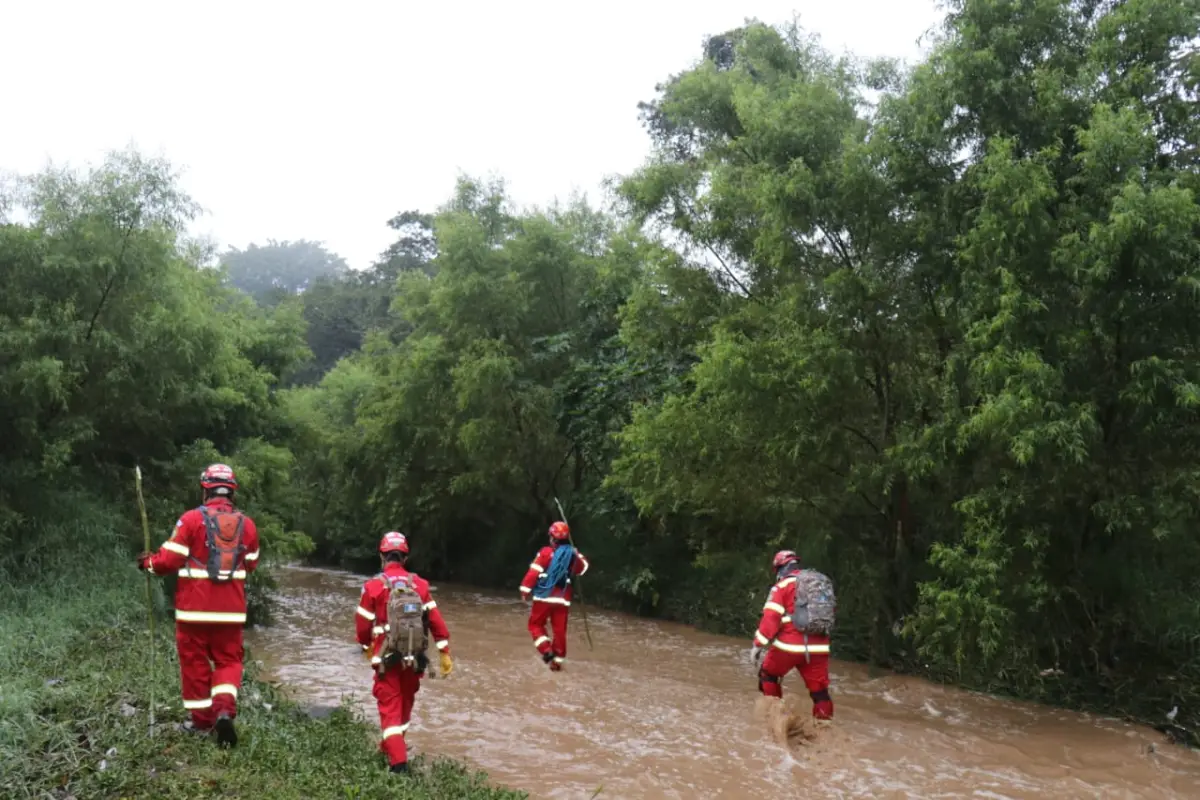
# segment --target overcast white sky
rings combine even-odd
[[[0,0],[0,74],[5,75],[5,118],[0,126],[0,168],[32,173],[50,162],[83,165],[132,143],[147,154],[163,155],[184,170],[184,186],[208,212],[194,228],[225,246],[299,238],[323,241],[356,268],[367,267],[393,238],[384,222],[401,209],[431,210],[447,198],[459,173],[503,176],[518,204],[544,204],[580,189],[599,202],[603,178],[639,167],[648,153],[648,140],[638,121],[636,103],[652,98],[655,84],[697,60],[704,36],[739,26],[747,16],[778,24],[797,15],[832,50],[917,59],[920,38],[940,17],[933,0],[739,0],[663,0],[459,2],[396,0],[188,2],[181,0]]]

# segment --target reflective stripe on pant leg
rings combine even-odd
[[[190,712],[193,724],[202,728],[211,727],[215,720],[215,715],[212,709],[211,686],[212,671],[210,665],[204,627],[182,623],[176,625],[176,641],[180,667],[182,700],[184,708]]]
[[[546,627],[551,607],[546,604],[538,603],[533,603],[528,622],[528,628],[535,647],[543,656],[551,650],[551,643]]]
[[[412,671],[406,670],[400,674],[400,692],[402,723],[406,730],[411,723],[412,714],[415,704],[415,699],[420,687],[420,677]]]
[[[404,713],[400,677],[407,670],[392,670],[374,678],[373,693],[377,702],[380,717],[381,737],[381,749],[387,756],[390,765],[407,762],[407,749],[405,736],[408,726],[408,720],[404,718]]]
[[[566,656],[567,650],[567,632],[569,609],[565,606],[553,606],[551,613],[551,623],[553,631],[553,650],[556,662],[561,663]]]
[[[242,681],[244,653],[242,625],[211,625],[209,635],[209,648],[214,664],[211,693],[213,702],[213,713],[218,716],[223,715],[236,716],[238,690]]]

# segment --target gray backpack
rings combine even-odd
[[[796,588],[794,609],[791,615],[792,623],[796,630],[806,634],[830,635],[833,629],[836,610],[836,599],[832,582],[826,575],[811,569],[805,569],[796,574]]]
[[[379,578],[390,589],[387,603],[387,625],[380,654],[385,665],[415,659],[424,654],[428,646],[428,638],[425,626],[423,602],[413,583],[413,576],[392,577],[382,573]]]

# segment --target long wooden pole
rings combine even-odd
[[[151,575],[148,571],[146,577],[146,596],[148,612],[150,644],[151,678],[149,690],[149,736],[153,738],[155,723],[155,712],[154,693],[156,684],[155,629],[155,617],[153,605]],[[143,497],[140,467],[135,466],[135,486],[144,538],[144,551],[149,553],[151,544],[147,513]]]

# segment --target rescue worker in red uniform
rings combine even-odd
[[[832,720],[834,708],[829,689],[830,640],[828,635],[806,634],[792,626],[792,616],[795,611],[797,575],[801,569],[800,560],[794,552],[786,550],[776,554],[773,561],[776,582],[770,590],[755,637],[751,653],[753,659],[759,666],[759,689],[764,696],[783,698],[781,680],[794,668],[801,674],[813,703],[812,715],[819,721]]]
[[[527,625],[535,647],[553,672],[562,670],[566,659],[568,614],[573,595],[571,576],[582,576],[589,567],[589,561],[570,544],[570,531],[566,522],[558,521],[549,527],[549,545],[540,550],[531,564],[520,586],[520,591],[524,600],[533,602]],[[552,581],[547,573],[551,568],[556,553],[561,548],[570,548],[571,552],[563,554],[571,558],[569,564],[564,563],[562,576],[556,581]],[[553,639],[548,634],[547,621],[552,629]]]
[[[191,714],[183,729],[190,732],[216,731],[219,745],[232,747],[238,742],[234,722],[237,710],[237,696],[243,674],[243,630],[246,619],[245,581],[258,565],[260,553],[258,535],[253,520],[236,509],[233,502],[238,485],[233,470],[225,464],[214,464],[205,469],[200,478],[204,504],[181,515],[174,531],[155,554],[141,553],[137,560],[138,566],[157,575],[178,574],[175,598],[176,640],[180,665],[183,705]]]
[[[389,586],[378,576],[366,581],[356,612],[356,637],[375,671],[373,693],[377,701],[382,731],[381,750],[386,754],[392,773],[406,773],[408,769],[405,735],[409,726],[416,695],[426,667],[426,663],[388,665],[381,673],[382,659],[380,655],[386,633]],[[431,597],[428,582],[406,569],[409,548],[405,536],[398,532],[387,532],[379,544],[383,574],[392,579],[407,577],[422,601],[425,625],[439,653],[442,675],[449,675],[453,669],[449,643],[449,632],[436,602]]]

